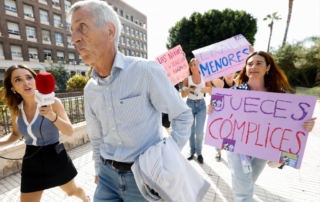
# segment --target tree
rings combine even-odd
[[[277,50],[272,53],[274,57],[277,64],[283,69],[287,76],[289,80],[291,85],[296,86],[311,87],[317,84],[316,76],[317,71],[320,67],[320,37],[309,37],[301,41],[299,41],[291,44],[287,43],[283,46],[282,46]]]
[[[83,88],[84,88],[89,79],[89,77],[80,75],[78,74],[76,74],[70,78],[67,82],[67,89],[68,91],[73,90],[78,90],[83,92]]]
[[[49,66],[44,68],[46,69],[46,71],[51,73],[54,77],[55,79],[56,85],[59,89],[60,90],[66,90],[67,82],[70,77],[70,75],[67,69],[63,63],[61,62],[57,62],[49,61]]]
[[[295,66],[299,69],[303,69],[313,67],[317,68],[317,72],[315,77],[315,80],[313,78],[312,80],[308,78],[308,82],[310,80],[311,82],[315,81],[316,82],[314,83],[308,83],[308,86],[315,86],[319,85],[319,81],[320,75],[319,76],[320,62],[320,37],[316,36],[318,37],[309,37],[300,42],[302,47],[297,53],[297,57],[295,59]]]
[[[230,9],[226,9],[222,11],[212,9],[202,14],[195,12],[188,18],[184,17],[173,26],[169,30],[169,35],[166,46],[168,50],[180,44],[185,53],[188,60],[194,57],[191,51],[201,48],[221,41],[236,35],[241,34],[253,45],[255,40],[254,37],[257,31],[257,21],[252,15],[247,13],[244,11],[234,11]]]
[[[282,45],[285,45],[287,37],[289,26],[291,18],[293,3],[294,0],[288,0],[289,3],[288,10],[287,22],[285,23],[287,23],[286,26],[284,37]]]
[[[280,16],[277,16],[277,12],[272,13],[271,15],[269,14],[263,19],[264,21],[267,20],[271,20],[271,21],[268,25],[270,28],[270,32],[268,44],[267,52],[269,52],[270,45],[273,28],[273,25],[274,21],[281,20]]]

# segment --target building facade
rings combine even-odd
[[[71,41],[70,24],[66,20],[66,12],[76,0],[0,0],[0,80],[2,84],[4,73],[7,68],[14,64],[25,64],[33,68],[36,72],[45,71],[45,67],[48,67],[48,63],[52,61],[64,64],[71,74],[79,73],[83,75],[87,72],[88,66],[84,64],[80,55]],[[147,58],[147,17],[137,10],[121,0],[106,0],[118,14],[121,22],[121,37],[120,35],[118,50],[126,55]]]

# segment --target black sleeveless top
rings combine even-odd
[[[230,88],[235,85],[235,82],[233,80],[232,86],[230,86],[224,81],[223,80],[224,83],[223,88]]]

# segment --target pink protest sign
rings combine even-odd
[[[214,112],[209,115],[207,123],[207,130],[205,140],[205,144],[230,151],[255,157],[285,164],[296,168],[300,168],[303,157],[308,136],[308,132],[302,128],[302,124],[307,120],[311,120],[317,98],[313,96],[304,96],[281,93],[269,93],[263,92],[214,88],[210,103],[214,106]]]
[[[199,69],[204,80],[207,81],[235,72],[239,70],[244,66],[245,60],[250,53],[249,48],[250,44],[243,35],[240,34],[225,40],[202,48],[192,51],[196,58],[199,62]]]
[[[188,62],[182,49],[180,45],[178,45],[167,52],[161,55],[156,58],[156,61],[160,64],[166,69],[168,78],[170,79],[173,84],[174,85],[178,83],[188,76],[189,74],[189,69]]]

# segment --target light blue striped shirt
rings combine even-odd
[[[125,56],[118,51],[110,74],[107,78],[100,78],[94,69],[91,75],[92,77],[87,84],[84,90],[85,112],[88,133],[92,146],[95,163],[96,175],[99,170],[99,160],[100,154],[103,158],[123,162],[134,162],[136,158],[150,147],[163,139],[163,130],[161,120],[163,112],[169,114],[169,118],[172,122],[172,130],[171,135],[181,150],[185,145],[190,135],[193,118],[191,111],[167,77],[165,69],[155,61],[147,60],[140,58]]]

